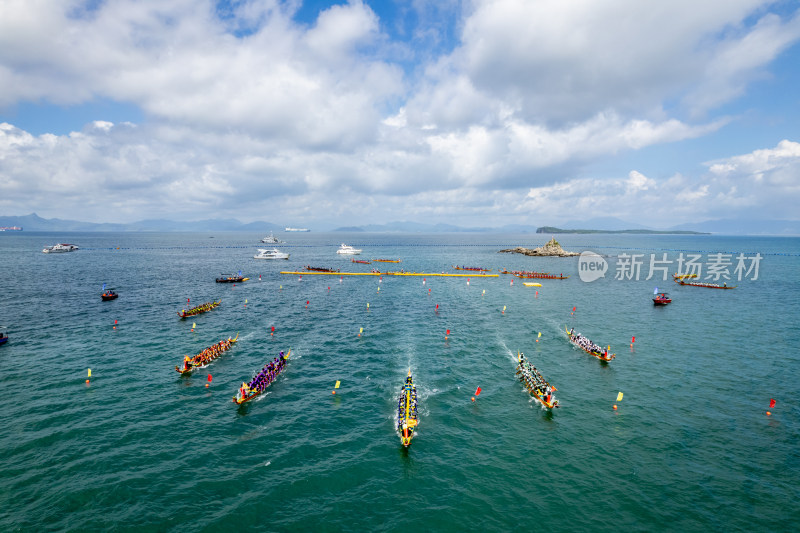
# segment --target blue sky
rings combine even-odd
[[[800,219],[800,5],[795,1],[730,0],[723,2],[672,1],[440,0],[322,2],[263,0],[112,0],[4,1],[0,9],[0,215],[26,214],[100,222],[129,222],[149,218],[227,218],[324,228],[405,220],[466,226],[543,225],[600,217],[613,217],[656,228],[716,219]]]

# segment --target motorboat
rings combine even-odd
[[[659,293],[661,294],[656,294],[654,298],[652,298],[655,306],[663,306],[673,302],[667,293]]]
[[[362,250],[360,249],[356,249],[353,247],[342,243],[340,247],[336,253],[339,254],[345,254],[354,255],[361,254]]]
[[[280,244],[285,242],[278,239],[278,238],[274,236],[272,232],[270,232],[270,234],[262,239],[261,240],[260,242],[264,243],[275,244]]]
[[[281,252],[276,249],[259,249],[259,253],[253,257],[256,259],[288,259],[290,254]]]
[[[102,302],[103,301],[108,301],[112,300],[117,299],[119,295],[113,289],[109,289],[104,291],[101,295]]]
[[[65,243],[60,243],[49,247],[45,247],[42,251],[45,253],[60,253],[71,252],[79,249],[77,245]]]

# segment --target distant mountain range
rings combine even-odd
[[[397,221],[384,224],[372,224],[357,226],[341,227],[326,231],[343,232],[396,233],[538,233],[591,233],[604,232],[646,234],[651,233],[707,233],[737,235],[800,235],[800,220],[745,220],[725,219],[678,225],[664,229],[651,228],[612,217],[607,217],[563,223],[559,227],[524,225],[506,225],[499,227],[464,227],[448,224],[429,224],[406,221]],[[59,219],[44,219],[33,213],[25,216],[0,216],[0,226],[20,226],[26,231],[58,232],[62,231],[87,232],[99,231],[118,232],[199,232],[220,231],[264,233],[284,230],[285,226],[263,221],[243,223],[235,219],[212,219],[193,221],[178,221],[163,219],[152,219],[129,223],[93,223]]]
[[[45,231],[49,232],[68,231],[91,232],[97,231],[120,232],[169,232],[224,231],[257,232],[282,231],[285,227],[272,223],[259,221],[245,224],[235,219],[213,219],[194,221],[177,221],[162,219],[143,220],[131,223],[95,223],[56,219],[44,219],[34,213],[24,216],[0,216],[0,227],[14,225],[23,227],[23,231]]]
[[[689,231],[685,230],[660,230],[638,229],[612,230],[600,229],[567,229],[545,226],[537,229],[537,233],[548,234],[638,234],[642,235],[649,234],[668,234],[672,235],[677,234],[704,235],[711,234],[706,232]]]

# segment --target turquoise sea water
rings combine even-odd
[[[558,239],[568,250],[595,250],[612,265],[605,278],[586,284],[578,278],[578,258],[538,258],[496,253],[502,248],[542,245],[549,235],[462,235],[285,234],[290,261],[254,261],[260,234],[50,234],[25,232],[0,235],[0,324],[12,339],[0,349],[0,531],[121,531],[401,531],[529,530],[576,531],[794,531],[800,521],[800,410],[797,405],[800,355],[800,239],[696,236],[565,235]],[[667,254],[672,261],[681,253],[762,254],[757,280],[745,279],[730,291],[678,286],[658,279],[614,280],[619,254]],[[310,265],[353,271],[392,270],[451,272],[454,265],[562,272],[572,277],[531,289],[508,275],[492,278],[294,276],[278,273]],[[403,450],[393,424],[396,398],[409,367],[417,383],[421,422],[411,447]],[[230,401],[238,385],[271,358],[291,348],[293,354],[282,376],[257,400],[238,408]],[[556,388],[561,408],[548,413],[532,400],[514,375],[517,350],[522,350]],[[173,370],[183,357],[238,332],[241,342],[207,368],[182,378]],[[611,348],[618,357],[606,366],[570,345],[563,332],[566,325]],[[365,250],[359,258],[401,258],[403,263],[360,265],[334,253],[342,241]],[[193,304],[221,299],[221,307],[192,319],[177,318],[188,297]],[[67,241],[82,247],[77,253],[41,254],[43,246]],[[240,271],[252,279],[236,286],[214,283],[216,275]],[[655,285],[673,295],[672,305],[658,309],[650,301]],[[119,291],[118,301],[100,302],[102,283]]]

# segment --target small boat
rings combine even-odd
[[[260,242],[264,243],[273,244],[281,244],[285,242],[278,239],[278,238],[274,236],[272,232],[270,232],[270,234],[262,239],[261,240]]]
[[[220,300],[215,302],[207,302],[198,306],[191,308],[188,310],[184,309],[178,312],[179,317],[184,318],[195,316],[202,313],[209,311],[221,304]]]
[[[342,243],[340,247],[336,253],[339,254],[356,255],[361,254],[362,250],[361,249],[357,249],[351,246]]]
[[[552,395],[557,389],[549,384],[543,377],[539,371],[526,360],[524,354],[518,351],[518,364],[516,373],[526,388],[541,404],[550,409],[559,407],[558,400],[554,399]]]
[[[549,273],[542,272],[528,271],[512,271],[512,274],[519,278],[526,279],[567,279],[570,277],[569,275],[565,276],[562,274],[557,275]]]
[[[377,262],[394,263],[398,263],[402,261],[399,259],[372,259],[372,261]]]
[[[42,251],[45,253],[61,253],[77,251],[79,247],[73,244],[64,243],[60,243],[49,247],[45,247]]]
[[[228,275],[222,274],[220,278],[216,278],[216,283],[234,283],[243,282],[249,280],[249,278],[238,275]]]
[[[289,254],[281,252],[276,249],[259,249],[259,253],[253,257],[256,259],[289,259]]]
[[[364,264],[370,264],[370,261],[368,260],[357,260],[353,258],[352,260],[351,258],[351,262],[355,263]]]
[[[196,368],[201,368],[206,366],[232,347],[238,340],[238,332],[235,338],[229,337],[218,342],[205,349],[193,357],[185,356],[181,367],[175,366],[176,371],[183,375],[189,374]]]
[[[285,363],[291,354],[291,349],[285,355],[282,351],[274,360],[269,362],[259,371],[254,376],[249,383],[242,383],[233,399],[233,402],[240,405],[253,399],[265,391],[284,369]]]
[[[729,286],[725,283],[722,285],[710,283],[694,282],[684,282],[686,281],[675,279],[676,283],[686,286],[690,286],[710,288],[717,289],[733,289],[737,286]]]
[[[542,287],[542,284],[537,282],[523,282],[523,285],[529,287]]]
[[[486,269],[478,267],[455,266],[452,267],[456,270],[470,271],[481,272],[488,272],[492,270],[490,269]]]
[[[337,273],[340,271],[337,269],[335,269],[323,267],[313,267],[308,265],[304,267],[307,271],[320,272],[333,273]]]
[[[5,334],[1,332],[0,333],[0,345],[5,344],[8,340],[8,336]]]
[[[615,358],[615,354],[609,354],[607,349],[605,350],[601,347],[579,333],[574,333],[568,329],[565,327],[566,332],[571,343],[596,358],[603,362],[608,362]]]
[[[652,299],[655,306],[664,306],[672,302],[672,301],[667,293],[663,293],[657,294]]]
[[[409,370],[406,380],[402,387],[398,402],[397,429],[401,437],[401,444],[407,448],[410,444],[415,430],[418,424],[418,417],[416,388],[413,382],[411,371]]]
[[[104,291],[101,295],[102,302],[103,301],[109,301],[118,298],[118,294],[112,289],[109,289]]]

